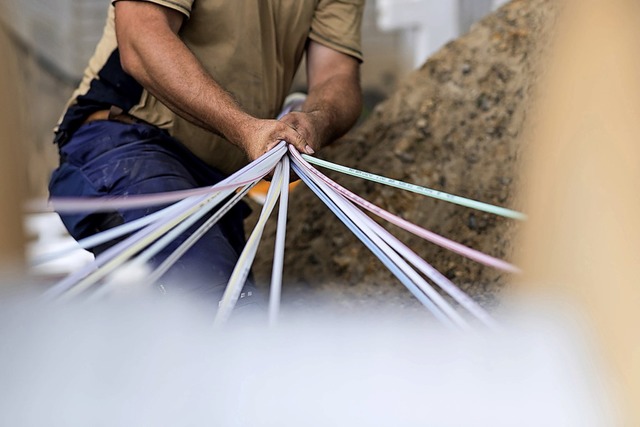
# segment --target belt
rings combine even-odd
[[[86,124],[92,122],[101,120],[105,121],[109,120],[127,124],[149,124],[143,120],[137,118],[126,113],[119,107],[112,106],[111,109],[95,111],[85,118],[82,124]],[[58,145],[59,150],[68,142],[75,131],[75,127],[71,132],[68,130],[60,130],[56,131],[53,142]]]
[[[146,123],[146,122],[133,116],[128,114],[118,107],[113,106],[108,110],[100,110],[93,113],[88,116],[82,124],[85,124],[96,121],[103,120],[107,120],[114,121],[127,124],[133,124]]]

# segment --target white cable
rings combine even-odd
[[[199,196],[192,196],[146,216],[130,222],[123,224],[93,235],[66,247],[51,253],[38,256],[32,261],[32,265],[37,265],[54,260],[76,250],[79,246],[83,249],[88,249],[115,239],[139,229],[165,216],[172,215],[175,211],[180,209],[192,201]],[[226,186],[232,185],[236,182],[240,181],[241,178],[250,179],[256,178],[255,174],[248,178],[244,177],[245,172],[241,170],[236,178],[223,184]],[[221,187],[220,183],[207,188],[208,194],[214,194]],[[253,172],[261,174],[266,174],[269,170],[265,171],[261,169]],[[162,194],[173,194],[177,192],[161,193]],[[264,166],[269,167],[269,162]]]
[[[280,193],[280,188],[283,184],[282,174],[282,161],[276,167],[273,179],[269,188],[259,219],[244,248],[236,264],[222,298],[214,322],[214,326],[218,327],[224,324],[229,318],[240,296],[241,291],[248,276],[267,220],[273,209]]]
[[[214,206],[221,202],[220,193],[209,197],[177,215],[163,222],[150,225],[132,237],[132,242],[128,239],[121,242],[111,249],[117,248],[112,255],[110,252],[107,262],[101,260],[99,256],[94,263],[99,263],[99,261],[103,261],[98,268],[79,280],[74,281],[66,291],[64,296],[68,298],[77,296],[142,250],[164,235],[176,226],[199,210],[213,202]],[[100,255],[106,255],[109,250]]]
[[[225,205],[218,210],[199,228],[191,235],[149,275],[148,280],[150,284],[155,283],[173,264],[203,236],[232,208],[256,183],[246,186],[235,194],[232,199],[228,201]]]
[[[270,289],[269,308],[268,312],[269,316],[269,323],[272,327],[276,325],[280,307],[285,244],[289,192],[290,168],[290,159],[285,155],[282,160],[283,170],[283,185],[281,186],[278,217],[275,241],[274,256]]]
[[[95,270],[99,270],[109,265],[115,265],[129,258],[157,239],[164,233],[180,222],[202,203],[206,204],[206,200],[215,196],[197,196],[194,201],[190,202],[180,215],[175,219],[153,223],[110,248],[96,258],[94,262],[84,266],[57,283],[44,293],[44,298],[57,298],[75,286],[81,283],[85,285],[92,282],[82,280],[91,274]],[[286,149],[284,143],[280,143],[267,153],[216,185],[228,185],[250,177],[255,180],[260,179],[269,172],[268,168],[279,162]],[[104,277],[106,272],[96,272],[96,277]],[[255,174],[256,165],[260,165],[259,172]],[[78,294],[75,290],[71,295]]]
[[[208,205],[204,205],[172,229],[157,240],[142,252],[136,256],[126,264],[126,268],[136,269],[143,266],[173,241],[189,229],[194,224],[215,207],[218,203],[211,207],[211,201]],[[94,295],[101,297],[105,295],[115,287],[119,283],[118,280],[110,280],[99,288]],[[226,199],[232,192],[232,190],[224,190],[216,196]],[[241,199],[233,197],[232,199],[236,203]],[[221,208],[216,212],[220,212],[224,207],[228,206],[228,202]]]
[[[195,199],[185,199],[153,213],[135,220],[112,228],[80,240],[68,246],[50,253],[41,255],[35,258],[30,262],[34,266],[60,258],[71,252],[76,251],[79,247],[83,249],[88,249],[113,240],[142,228],[158,220],[172,215],[174,211],[178,211],[186,204]]]

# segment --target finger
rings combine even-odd
[[[282,138],[280,138],[293,145],[298,151],[303,152],[309,154],[314,154],[315,152],[312,147],[308,144],[306,139],[295,129],[288,124],[284,124],[286,128]]]

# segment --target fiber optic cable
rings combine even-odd
[[[497,323],[484,309],[448,279],[389,232],[372,221],[375,225],[374,229],[380,237],[396,251],[425,274],[440,287],[451,296],[463,307],[488,326],[496,327]],[[329,178],[317,171],[311,166],[307,164],[310,171],[328,185],[333,187],[340,191],[341,187]],[[295,152],[292,154],[297,157]],[[305,162],[300,158],[303,164]]]
[[[384,242],[376,238],[375,234],[370,232],[366,232],[366,227],[362,224],[356,224],[350,215],[346,214],[336,203],[337,199],[333,199],[327,194],[321,190],[318,183],[314,182],[310,175],[297,163],[297,159],[293,157],[293,166],[294,170],[305,183],[332,211],[381,261],[434,316],[443,323],[448,325],[452,325],[451,319],[446,315],[442,311],[418,286],[409,276],[406,271],[411,268],[403,269],[396,263],[402,260],[392,260],[391,258],[394,253],[392,250],[385,251],[380,246],[384,247]]]
[[[214,326],[218,327],[225,323],[229,318],[240,296],[241,291],[248,276],[267,220],[274,208],[280,192],[280,188],[283,184],[282,174],[282,164],[280,161],[277,166],[259,219],[244,248],[236,264],[224,293],[214,320]]]
[[[282,159],[283,171],[283,184],[280,191],[279,208],[275,240],[274,255],[271,280],[268,315],[270,326],[275,326],[280,308],[283,269],[285,245],[288,206],[290,171],[290,161],[288,156],[284,155]]]
[[[526,220],[527,216],[524,214],[516,211],[467,198],[428,188],[404,182],[367,172],[333,163],[304,154],[302,154],[303,158],[310,163],[348,175],[412,192],[448,202],[478,210],[513,219]]]

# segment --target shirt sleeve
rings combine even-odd
[[[364,0],[320,0],[313,17],[309,38],[319,43],[356,58],[361,62],[363,59],[361,48],[361,32],[362,18],[364,6]]]
[[[126,0],[129,1],[145,1],[157,4],[177,11],[183,14],[189,19],[191,13],[192,7],[194,0]],[[113,4],[123,0],[113,0],[112,3]]]

